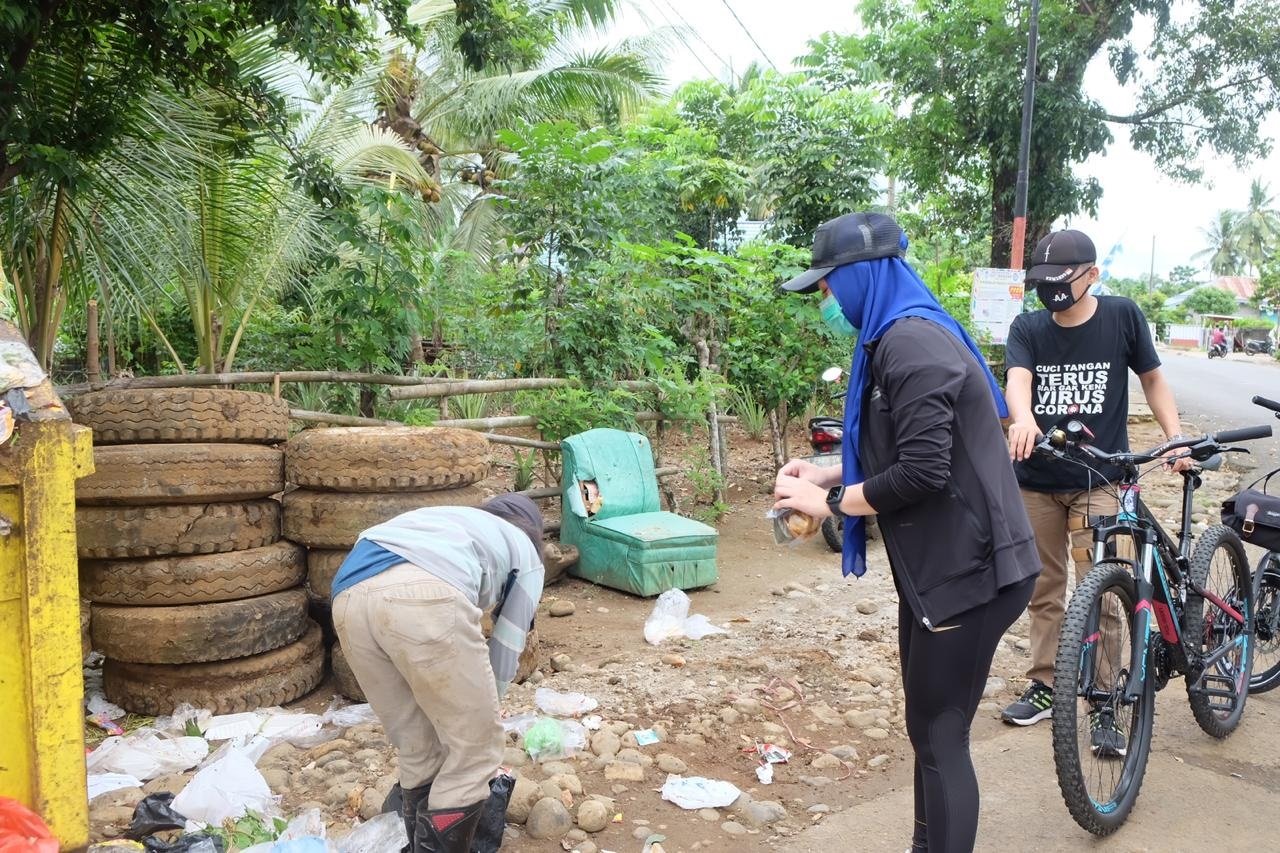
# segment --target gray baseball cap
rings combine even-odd
[[[901,256],[905,253],[906,239],[901,227],[890,215],[872,212],[858,212],[844,215],[821,224],[815,232],[810,269],[783,284],[780,289],[791,292],[810,293],[816,290],[819,281],[837,267],[850,263],[887,257]]]

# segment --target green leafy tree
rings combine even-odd
[[[1273,258],[1262,265],[1258,284],[1252,300],[1255,307],[1265,311],[1275,312],[1280,311],[1280,258]]]
[[[1188,313],[1203,315],[1232,315],[1237,311],[1236,299],[1232,294],[1214,287],[1206,285],[1198,288],[1190,294],[1183,304]]]
[[[1275,210],[1275,198],[1265,183],[1255,178],[1251,183],[1248,203],[1245,209],[1238,213],[1233,224],[1233,241],[1246,263],[1250,274],[1259,269],[1275,252],[1280,239],[1280,211]]]
[[[1206,258],[1210,272],[1216,275],[1238,275],[1242,273],[1245,261],[1238,240],[1238,214],[1230,210],[1221,210],[1214,221],[1206,228],[1201,229],[1207,244],[1207,248],[1195,254],[1194,258]]]
[[[1192,288],[1195,284],[1197,273],[1196,267],[1188,265],[1180,265],[1174,267],[1169,273],[1167,290],[1171,293],[1177,293]]]
[[[1242,161],[1265,150],[1261,119],[1280,103],[1273,61],[1280,34],[1280,5],[1274,0],[1246,4],[1204,3],[1178,5],[1171,0],[1107,0],[1086,4],[1057,0],[1044,0],[1042,10],[1028,218],[1028,249],[1062,216],[1094,211],[1103,189],[1095,180],[1078,178],[1073,167],[1110,146],[1113,127],[1127,127],[1133,146],[1152,155],[1160,167],[1183,180],[1198,177],[1197,155],[1206,147]],[[911,108],[894,137],[902,148],[902,174],[913,186],[954,196],[948,220],[989,224],[992,264],[1008,262],[1018,157],[1020,98],[1026,46],[1025,4],[991,0],[867,0],[860,7],[868,32],[866,49]],[[1105,57],[1116,81],[1133,95],[1134,110],[1112,114],[1085,92],[1085,74],[1099,55]],[[1154,30],[1149,46],[1140,49],[1132,37],[1141,18]]]

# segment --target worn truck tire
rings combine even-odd
[[[175,388],[171,389],[107,389],[69,398],[65,403],[74,421],[92,428],[96,445],[161,442],[246,442],[269,443],[286,440],[288,434],[289,408],[287,402],[262,393],[211,388]]]
[[[399,426],[309,429],[294,436],[286,445],[286,476],[289,482],[306,488],[348,492],[426,491],[463,487],[488,477],[490,457],[489,442],[477,432],[459,429]]]
[[[81,557],[103,559],[219,553],[261,547],[279,540],[279,505],[271,499],[247,502],[133,507],[77,507],[76,514],[78,552]]]
[[[313,598],[326,601],[330,600],[332,583],[343,561],[349,553],[349,549],[309,549],[307,553],[307,581],[309,590]]]
[[[130,663],[109,659],[104,664],[104,691],[111,701],[134,713],[150,715],[171,714],[178,705],[185,703],[220,714],[241,712],[282,705],[302,697],[319,685],[324,673],[324,656],[319,628],[311,623],[297,641],[268,652],[234,660],[180,665]]]
[[[94,605],[91,626],[93,646],[109,658],[133,663],[176,664],[226,660],[253,655],[281,647],[297,640],[308,626],[306,592],[300,588],[241,600],[166,607],[134,607],[110,605]]]
[[[287,493],[283,499],[283,529],[285,538],[319,549],[351,549],[362,531],[405,512],[428,506],[478,506],[486,496],[479,487],[469,486],[457,489],[422,492],[375,493],[354,493],[350,494],[300,489]]]
[[[82,560],[80,564],[81,594],[95,603],[132,606],[167,606],[238,600],[293,588],[301,584],[306,576],[304,555],[305,549],[293,543],[282,541],[263,547],[218,554],[123,560]]]
[[[331,666],[335,688],[340,695],[357,702],[367,702],[367,699],[347,661],[340,645],[335,643],[331,651]]]
[[[246,500],[265,497],[281,492],[284,488],[283,453],[275,448],[249,444],[215,443],[189,444],[136,444],[95,447],[94,452],[94,473],[78,481],[76,487],[76,502],[83,505],[146,505]]]

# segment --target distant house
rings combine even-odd
[[[1195,290],[1203,286],[1211,286],[1229,293],[1235,298],[1237,307],[1234,316],[1239,317],[1258,317],[1260,312],[1253,306],[1251,301],[1257,287],[1257,278],[1243,276],[1221,276],[1203,285],[1198,285],[1168,298],[1163,305],[1166,310],[1180,307]]]

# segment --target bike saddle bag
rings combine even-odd
[[[1269,482],[1280,470],[1277,468],[1225,501],[1222,506],[1221,517],[1223,523],[1234,530],[1244,542],[1272,551],[1280,551],[1280,494],[1270,494],[1268,490]]]

